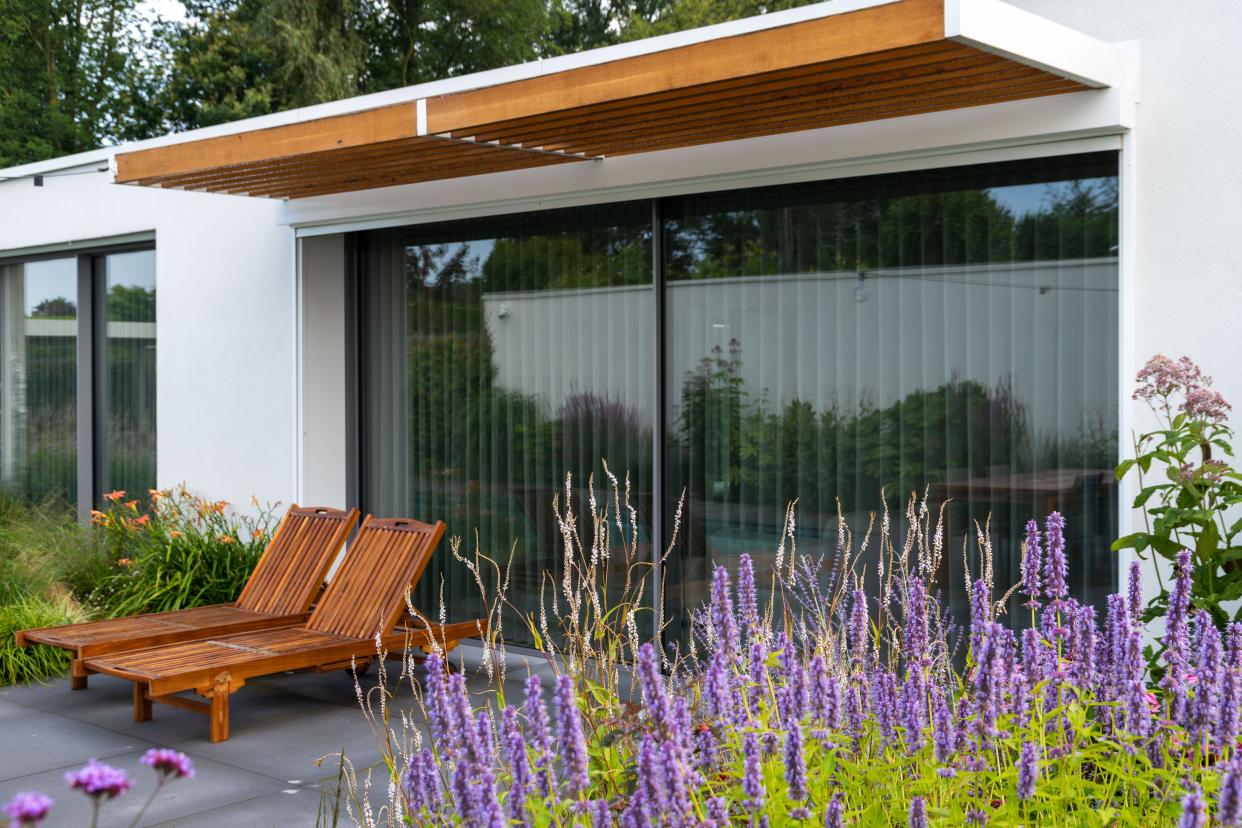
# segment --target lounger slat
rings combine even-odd
[[[356,517],[356,512],[317,507],[293,507],[284,518],[238,599],[237,606],[250,611],[280,615],[307,611],[319,590],[324,575],[339,551]]]

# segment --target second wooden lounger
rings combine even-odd
[[[404,646],[429,647],[433,634],[440,644],[451,646],[461,639],[478,635],[482,622],[468,622],[429,629],[394,629],[405,608],[406,592],[419,580],[444,532],[444,523],[431,525],[404,519],[365,519],[344,560],[307,622],[299,625],[220,637],[170,646],[86,659],[85,669],[126,679],[134,683],[134,717],[138,722],[151,718],[153,701],[209,714],[211,742],[229,739],[229,696],[254,677],[348,663],[351,658],[374,658],[378,638],[385,649],[396,651]],[[192,691],[210,700],[206,703],[175,694]]]

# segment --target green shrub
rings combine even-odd
[[[123,616],[146,612],[162,612],[235,600],[262,552],[276,520],[271,507],[260,508],[256,517],[234,512],[227,502],[203,500],[182,487],[171,490],[153,491],[147,509],[141,509],[137,500],[126,500],[124,491],[107,494],[108,508],[94,513],[94,526],[101,532],[110,567],[90,595],[90,605],[107,616]]]
[[[70,659],[68,651],[41,645],[18,648],[15,643],[15,634],[18,630],[86,621],[86,613],[67,595],[58,600],[37,595],[29,595],[17,599],[10,603],[0,604],[0,686],[46,680],[61,674],[67,669]]]

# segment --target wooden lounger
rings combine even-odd
[[[228,697],[249,679],[282,672],[346,667],[352,659],[370,659],[376,655],[377,644],[392,652],[408,646],[430,649],[433,635],[440,646],[453,648],[461,639],[479,635],[483,622],[471,622],[420,629],[396,628],[396,621],[404,614],[406,592],[419,580],[444,532],[444,523],[430,525],[403,519],[365,519],[342,564],[307,621],[299,625],[238,634],[86,659],[84,668],[134,682],[134,719],[141,722],[151,718],[154,701],[210,715],[210,741],[219,742],[229,738]],[[174,694],[192,691],[211,700],[207,703]]]
[[[81,661],[87,657],[176,643],[201,638],[296,624],[304,621],[328,570],[360,516],[357,509],[347,511],[315,507],[298,507],[295,503],[281,521],[236,602],[172,611],[16,632],[16,645],[43,644],[71,651],[71,688],[77,690],[87,687],[87,674]]]

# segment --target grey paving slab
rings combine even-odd
[[[0,780],[30,775],[80,762],[91,757],[102,758],[152,746],[148,741],[0,699]]]
[[[246,771],[199,756],[193,756],[197,773],[194,779],[169,782],[160,791],[142,823],[148,825],[175,820],[280,791],[288,786],[280,780]],[[57,801],[45,828],[61,826],[81,826],[89,823],[91,809],[89,797],[64,787],[64,769],[56,769],[0,782],[0,801],[6,801],[19,790],[38,790],[52,797]],[[103,805],[101,825],[129,825],[155,787],[155,772],[138,762],[144,750],[135,750],[108,757],[106,763],[124,770],[135,780],[135,786],[127,793]],[[76,760],[69,769],[78,767],[82,762]]]
[[[247,828],[288,828],[292,826],[316,826],[322,798],[319,792],[295,786],[276,792],[156,824],[156,828],[217,828],[221,826],[243,826]],[[338,825],[345,826],[351,824],[342,814]],[[324,825],[331,826],[330,818]]]

